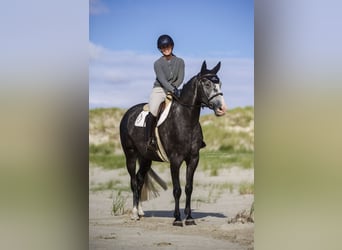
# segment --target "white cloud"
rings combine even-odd
[[[90,42],[89,47],[90,58],[89,67],[89,83],[90,87],[89,100],[90,108],[99,107],[116,107],[127,108],[141,102],[147,102],[154,82],[155,76],[153,68],[153,62],[161,55],[157,54],[140,54],[133,51],[113,51],[94,44]],[[254,101],[254,63],[252,59],[229,58],[230,57],[218,58],[194,58],[184,57],[180,56],[185,60],[185,82],[195,75],[199,72],[203,61],[206,60],[208,68],[213,68],[221,60],[221,68],[218,74],[222,83],[222,89],[228,106],[231,107],[253,105]]]

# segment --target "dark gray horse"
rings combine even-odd
[[[212,69],[208,71],[205,60],[202,65],[200,73],[190,79],[183,87],[180,98],[174,98],[167,119],[159,127],[160,139],[170,162],[170,166],[173,186],[173,193],[175,201],[175,207],[174,214],[175,220],[172,225],[179,226],[183,226],[179,208],[179,201],[181,194],[181,190],[179,176],[179,169],[184,160],[186,163],[186,183],[185,187],[186,199],[186,204],[184,212],[186,214],[185,225],[194,225],[195,222],[191,215],[191,196],[193,188],[193,177],[199,161],[199,151],[203,144],[203,138],[202,131],[199,121],[201,107],[205,106],[215,111],[216,116],[225,115],[226,107],[221,90],[221,83],[217,75],[220,68],[220,62]],[[135,126],[135,121],[137,117],[143,109],[144,104],[138,104],[128,110],[123,117],[120,124],[120,132],[121,142],[126,158],[126,165],[131,178],[131,189],[133,193],[133,203],[132,218],[137,219],[144,214],[140,205],[141,193],[146,175],[151,168],[152,161],[162,161],[157,154],[146,150],[145,128]],[[139,169],[136,174],[136,163],[137,159],[139,163]]]

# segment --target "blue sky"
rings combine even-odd
[[[185,82],[199,72],[202,63],[205,59],[209,68],[214,67],[221,60],[221,69],[218,74],[223,84],[222,87],[228,107],[254,105],[254,2],[250,0],[205,0],[193,1],[175,0],[171,1],[153,0],[118,0],[114,1],[90,0],[89,33],[89,48],[90,52],[89,69],[89,108],[100,107],[116,107],[127,108],[137,103],[147,102],[155,77],[152,63],[161,56],[156,47],[156,41],[160,34],[169,34],[175,41],[174,53],[185,60]]]

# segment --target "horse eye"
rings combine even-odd
[[[217,76],[213,76],[213,78],[212,76],[210,80],[212,81],[212,82],[216,84],[217,82],[218,84],[220,80],[219,79]]]

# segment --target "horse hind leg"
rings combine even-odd
[[[134,220],[138,220],[139,218],[138,211],[137,206],[138,208],[138,198],[139,200],[138,192],[138,188],[136,176],[136,167],[137,155],[134,149],[130,149],[126,151],[125,150],[126,156],[126,166],[130,176],[130,184],[133,195],[133,206],[131,215],[131,219]]]
[[[144,216],[144,212],[142,208],[142,204],[141,197],[142,190],[145,180],[146,180],[145,177],[147,173],[150,169],[151,167],[152,161],[145,158],[139,158],[139,163],[140,167],[139,170],[136,175],[137,183],[138,197],[137,212],[140,217]]]
[[[145,214],[142,208],[142,203],[143,202],[139,201],[138,206],[138,215],[139,217],[143,217]]]

